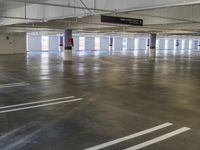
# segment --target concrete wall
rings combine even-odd
[[[165,48],[165,39],[160,39],[159,42],[158,46],[159,44],[158,50],[164,50]]]
[[[107,37],[101,37],[100,40],[100,50],[109,50],[109,38]]]
[[[95,41],[94,37],[86,37],[85,40],[85,50],[94,50],[95,48]]]
[[[79,37],[77,36],[75,36],[73,37],[74,41],[74,45],[73,50],[79,50]]]
[[[118,37],[115,37],[114,40],[114,50],[118,51],[122,51],[123,47],[122,42],[122,38]]]
[[[26,34],[24,33],[22,34],[1,34],[0,37],[0,54],[11,54],[26,53]]]
[[[195,50],[200,49],[200,45],[199,47],[198,45],[200,42],[198,39],[179,39],[179,45],[178,49],[176,47],[176,38],[158,38],[157,41],[156,46],[158,50],[187,50],[192,49],[190,50]],[[147,38],[143,37],[127,37],[127,49],[128,51],[139,50],[146,50],[148,49],[147,44]],[[85,40],[85,50],[94,50],[95,45],[94,38],[95,37],[86,37]],[[122,51],[123,47],[123,38],[119,37],[114,37],[114,45],[113,50],[120,51]],[[105,36],[101,36],[100,39],[100,50],[108,50],[109,48],[109,38]],[[79,49],[79,36],[75,36],[77,37],[74,37],[74,41],[75,45],[74,49],[77,50]]]
[[[137,49],[142,50],[146,50],[147,48],[147,43],[146,39],[142,38],[140,38],[139,41],[138,46],[139,44],[139,48]]]
[[[189,50],[189,40],[186,40],[185,43],[185,48],[183,49],[188,50]]]
[[[183,41],[185,40],[180,40],[179,45],[179,49],[182,49]]]
[[[168,42],[168,50],[173,50],[174,48],[174,40],[173,39],[169,39]]]
[[[41,36],[37,35],[29,35],[28,38],[28,51],[42,51],[42,49]]]
[[[59,37],[57,36],[49,36],[49,51],[59,51]]]
[[[193,49],[196,50],[198,49],[198,40],[193,40]]]
[[[135,39],[133,38],[128,38],[127,43],[127,49],[130,50],[134,50],[135,48]]]

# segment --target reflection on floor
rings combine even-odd
[[[151,150],[199,150],[200,128],[199,122],[200,110],[200,103],[199,99],[200,87],[200,51],[158,51],[156,59],[149,59],[147,56],[147,51],[112,52],[104,51],[88,51],[82,52],[74,51],[73,63],[62,62],[61,54],[54,52],[33,53],[14,55],[4,55],[0,56],[0,86],[5,84],[14,85],[23,83],[27,86],[12,86],[0,88],[0,149],[5,150],[81,150],[91,148],[97,145],[117,139],[117,143],[104,148],[107,150],[121,150],[142,145],[143,147],[145,142],[158,137],[158,141],[163,139],[163,135],[170,134],[171,136],[178,132],[182,133],[144,148],[142,149]],[[143,135],[119,143],[119,139],[138,132]]]

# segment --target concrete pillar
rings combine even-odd
[[[63,60],[66,61],[72,61],[72,45],[73,47],[72,40],[72,30],[68,29],[66,31],[65,29],[64,37],[65,49],[63,55]]]
[[[149,57],[156,57],[156,34],[150,34],[150,42],[149,53]]]
[[[113,38],[112,35],[109,39],[109,48],[111,52],[113,49]]]
[[[200,50],[200,40],[198,40],[198,50]]]
[[[179,48],[180,43],[178,39],[176,41],[176,50],[180,49]]]
[[[147,42],[147,47],[151,46],[150,45],[150,39],[148,37]]]
[[[63,36],[60,36],[59,39],[59,51],[62,52],[64,48],[64,44],[62,43],[64,43],[64,39]]]

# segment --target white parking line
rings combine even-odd
[[[70,97],[65,97],[53,99],[40,101],[25,103],[19,104],[6,106],[0,107],[0,109],[4,109],[17,107],[29,105],[43,103],[49,102],[62,100],[74,98],[74,96],[68,96]]]
[[[150,133],[163,128],[173,125],[173,124],[168,122],[163,124],[162,124],[149,129],[144,130],[140,132],[134,134],[121,138],[105,143],[98,145],[84,150],[97,150],[107,147],[114,145],[118,143],[120,143],[134,138]]]
[[[69,103],[80,101],[84,100],[81,98],[77,98],[79,99],[74,99],[70,100],[57,102],[44,104],[32,106],[26,107],[24,107],[12,109],[0,111],[0,114],[4,113],[13,112],[24,110],[36,108],[49,106],[56,105],[60,104]]]
[[[18,82],[20,83],[16,83],[4,84],[0,84],[0,89],[3,88],[9,88],[23,86],[27,86],[31,84],[24,82]]]
[[[169,133],[153,139],[140,144],[134,146],[129,148],[123,150],[137,150],[151,145],[165,140],[177,135],[187,131],[191,129],[190,128],[184,127],[182,128],[181,128],[172,132]]]

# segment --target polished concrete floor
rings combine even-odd
[[[174,124],[147,134],[146,134],[107,146],[101,149],[108,150],[122,150],[143,143],[143,147],[137,149],[146,150],[200,150],[200,145],[199,141],[200,137],[200,51],[159,51],[156,59],[149,59],[144,51],[136,51],[132,52],[75,52],[73,60],[73,63],[63,63],[58,53],[29,53],[26,55],[0,55],[0,150],[82,150],[90,148],[95,150],[95,146],[149,129],[169,122]],[[162,139],[162,136],[182,128],[185,127],[192,129],[161,141],[155,142],[155,138]],[[75,96],[79,101],[66,102],[66,100],[54,101],[51,99],[64,98],[62,97]],[[153,139],[155,143],[144,146],[146,141]],[[20,106],[13,106],[11,105],[25,104]],[[50,100],[45,102],[40,102],[44,100]],[[62,102],[57,105],[56,102]]]

